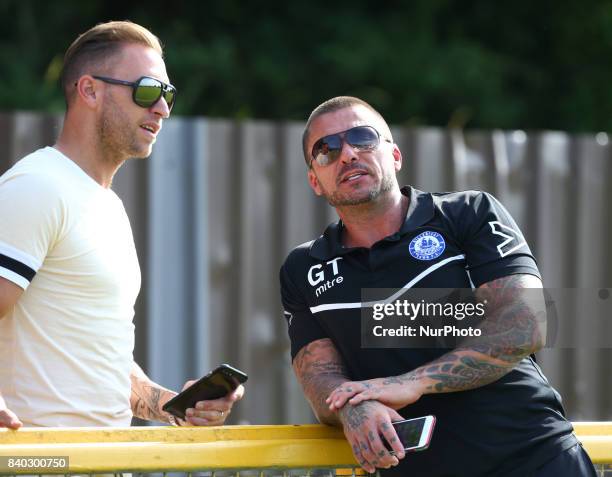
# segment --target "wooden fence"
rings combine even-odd
[[[255,424],[312,422],[312,415],[292,374],[286,332],[278,293],[278,270],[289,249],[320,234],[327,223],[335,219],[335,212],[308,189],[300,142],[303,123],[252,121],[236,122],[215,119],[174,117],[167,121],[150,158],[126,162],[115,178],[114,188],[122,198],[132,222],[143,273],[143,286],[137,306],[137,331],[136,358],[156,381],[177,389],[189,377],[196,377],[223,361],[231,363],[249,372],[248,398],[238,405],[231,421]],[[573,136],[558,132],[490,131],[453,131],[430,128],[393,128],[393,135],[405,158],[399,181],[428,191],[483,189],[495,194],[515,217],[537,257],[548,288],[585,288],[610,287],[612,275],[612,236],[610,144],[607,134]],[[589,347],[589,335],[605,333],[612,337],[612,320],[596,329],[581,325],[582,313],[576,312],[575,332],[585,346],[562,350],[543,350],[538,357],[549,379],[561,393],[571,420],[612,420],[612,350]],[[42,146],[54,143],[63,118],[32,113],[0,114],[0,174],[22,156]]]

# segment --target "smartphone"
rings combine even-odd
[[[162,409],[167,412],[181,419],[185,420],[185,412],[187,408],[193,408],[198,401],[217,399],[223,397],[231,392],[248,379],[248,377],[246,373],[227,364],[221,364],[215,369],[200,379],[165,403]]]
[[[436,420],[435,416],[430,415],[417,418],[398,421],[392,423],[399,438],[406,452],[410,452],[421,451],[427,449],[430,443]],[[388,450],[392,450],[386,439],[382,436],[383,441]]]

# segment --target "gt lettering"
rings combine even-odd
[[[311,286],[315,286],[325,280],[325,273],[321,264],[316,264],[311,267],[308,272],[307,277],[309,282]],[[339,273],[337,261],[342,259],[342,257],[338,257],[325,263],[332,266],[332,272],[334,277]]]
[[[309,269],[308,274],[308,280],[311,286],[315,286],[319,283],[325,279],[324,276],[324,272],[321,271],[317,272],[313,277],[313,272],[314,270],[318,270],[323,268],[323,266],[319,264],[315,265],[314,265]]]

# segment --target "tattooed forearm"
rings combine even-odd
[[[175,393],[158,385],[150,380],[135,362],[130,376],[131,380],[131,392],[130,403],[134,416],[142,419],[163,422],[168,422],[168,414],[161,410],[164,403],[177,393]]]
[[[325,401],[333,389],[349,379],[341,357],[330,339],[321,339],[310,343],[300,350],[293,362],[294,371],[315,414],[320,422],[328,424],[340,424],[338,414],[330,411],[328,405]]]
[[[494,382],[509,372],[525,357],[541,348],[545,333],[545,307],[543,298],[539,299],[540,293],[534,289],[541,288],[541,282],[535,277],[528,275],[513,275],[487,283],[477,289],[476,294],[479,302],[487,301],[487,315],[481,327],[482,336],[464,341],[460,346],[436,360],[407,374],[387,379],[405,383],[412,381],[426,382],[425,393],[451,392],[472,389]]]
[[[513,366],[507,363],[503,365],[494,363],[488,356],[472,354],[467,350],[456,350],[455,352],[446,354],[425,367],[419,368],[403,378],[407,381],[425,378],[428,382],[425,392],[452,392],[476,388],[494,382],[511,370]]]
[[[517,362],[524,357],[539,350],[543,346],[546,332],[545,318],[546,318],[545,304],[541,290],[541,283],[539,279],[530,275],[512,275],[482,285],[476,291],[478,302],[487,302],[487,315],[481,326],[482,337],[465,343],[465,347],[512,364]]]

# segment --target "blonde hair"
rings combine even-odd
[[[63,90],[67,106],[74,90],[73,86],[83,74],[89,73],[92,68],[107,67],[109,63],[115,60],[122,47],[127,44],[140,44],[152,48],[163,57],[163,49],[160,41],[155,35],[145,28],[130,21],[112,21],[104,23],[100,23],[78,36],[65,53],[61,81],[61,86]]]

